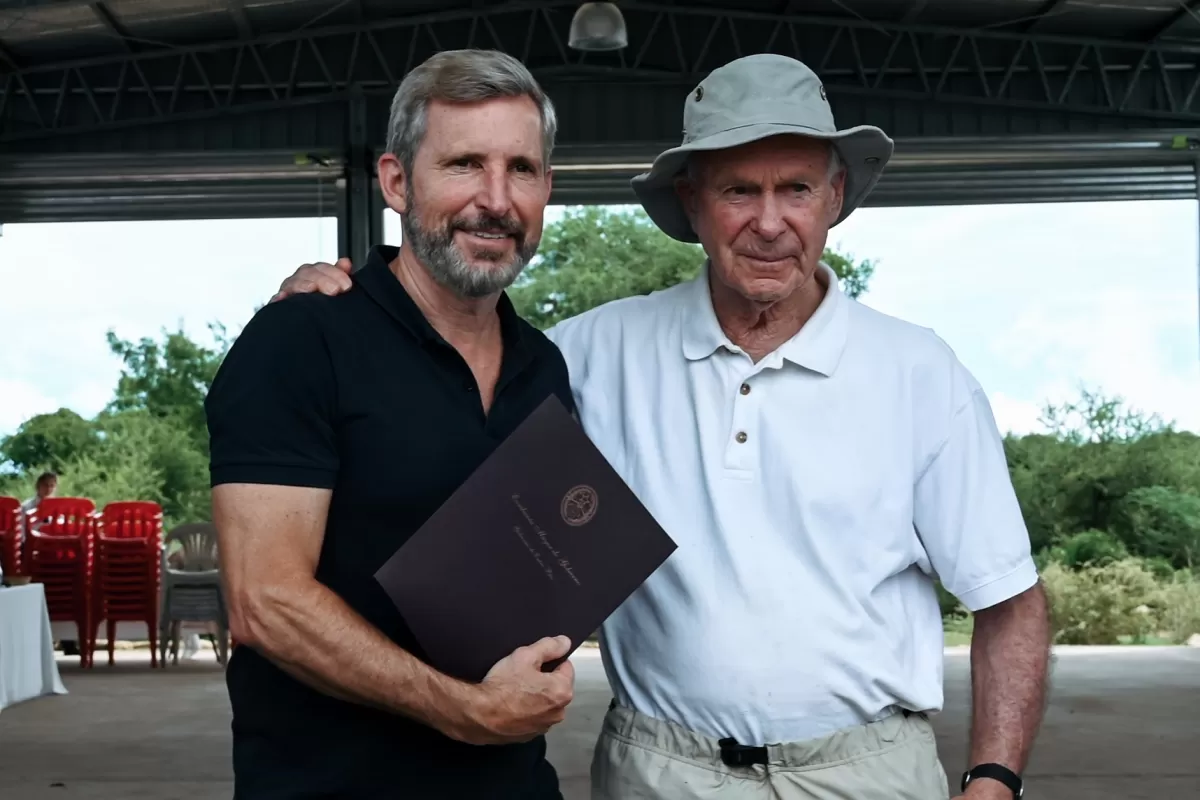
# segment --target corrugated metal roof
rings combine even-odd
[[[508,2],[473,0],[181,0],[108,0],[88,3],[81,0],[0,0],[0,50],[22,65],[27,66],[126,52],[131,48],[160,48],[275,34],[328,25],[388,21],[426,12],[458,9],[503,11]],[[806,0],[787,3],[787,12],[890,24],[903,23],[966,30],[986,30],[1101,39],[1125,42],[1195,43],[1200,49],[1200,3],[1177,0]],[[779,13],[785,4],[779,0],[703,0],[686,5],[741,12]],[[635,9],[640,3],[630,0],[622,5]]]

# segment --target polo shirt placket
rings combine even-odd
[[[755,365],[745,353],[728,354],[720,352],[713,357],[737,359],[735,364],[721,366],[730,366],[733,390],[730,401],[732,422],[731,429],[726,435],[725,464],[726,477],[741,480],[752,480],[758,472],[761,462],[761,407],[764,396],[769,389],[768,370],[778,369],[777,364],[761,362]]]

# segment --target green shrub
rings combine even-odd
[[[1125,559],[1103,565],[1074,570],[1055,562],[1049,563],[1042,573],[1051,608],[1055,644],[1093,645],[1118,644],[1123,637],[1129,637],[1135,642],[1143,642],[1156,631],[1162,603],[1161,585],[1139,560]]]
[[[1200,495],[1162,486],[1143,486],[1130,491],[1119,503],[1113,521],[1113,529],[1136,555],[1161,558],[1170,561],[1175,568],[1189,568],[1200,563]]]
[[[1200,633],[1200,578],[1188,571],[1180,571],[1169,580],[1164,582],[1160,591],[1159,613],[1162,630],[1174,643],[1183,644],[1192,636]]]
[[[1065,566],[1078,569],[1087,566],[1103,566],[1127,558],[1129,554],[1121,540],[1112,534],[1105,531],[1092,529],[1080,532],[1064,538],[1059,544],[1051,549],[1050,554],[1054,560]]]
[[[935,581],[936,590],[943,619],[961,618],[969,615],[965,607],[961,604],[959,600],[944,587],[940,581]]]

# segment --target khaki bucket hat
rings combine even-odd
[[[632,179],[632,187],[648,215],[664,233],[678,240],[693,243],[698,241],[673,185],[691,153],[731,148],[780,134],[792,134],[830,141],[836,148],[846,170],[843,208],[835,226],[860,205],[878,181],[893,152],[894,143],[881,129],[867,125],[838,130],[820,78],[799,60],[772,54],[760,54],[740,58],[711,72],[689,95],[684,106],[683,143],[658,155],[649,171]]]

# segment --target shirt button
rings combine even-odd
[[[747,434],[744,432],[738,432],[735,438],[738,443],[745,443],[748,438]]]
[[[740,388],[740,393],[743,395],[748,395],[751,389],[750,385],[746,383],[743,383]]]

